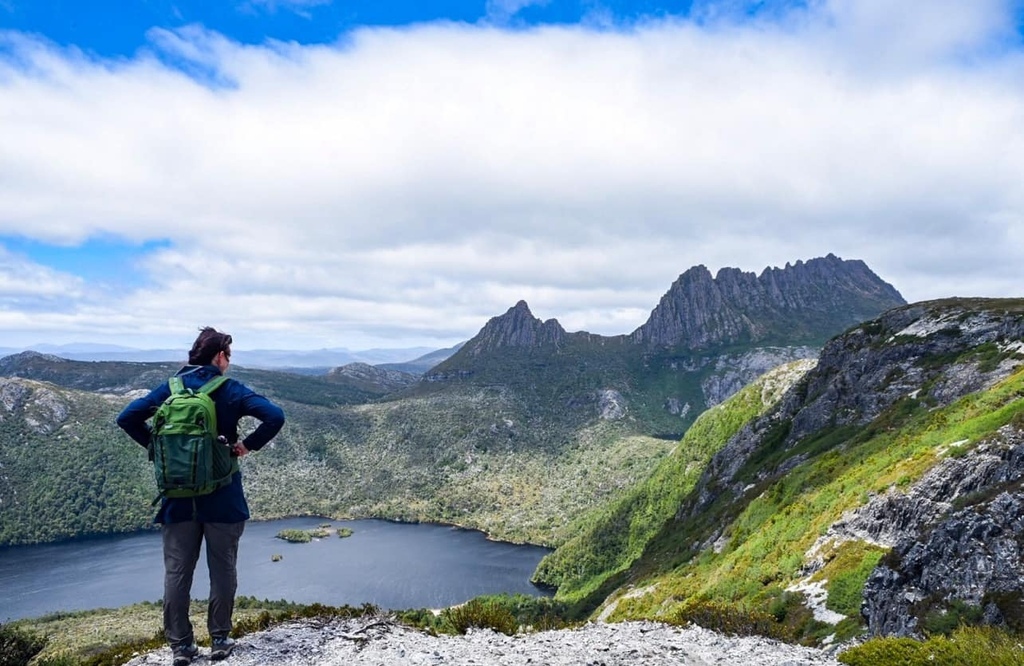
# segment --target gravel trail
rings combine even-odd
[[[421,666],[460,665],[487,666],[664,666],[839,666],[833,655],[821,650],[781,643],[760,637],[730,637],[697,627],[682,628],[653,622],[595,623],[576,629],[520,634],[511,637],[488,630],[473,630],[465,636],[432,636],[396,623],[385,617],[307,621],[291,622],[241,638],[234,652],[222,666],[386,666],[398,665]],[[170,666],[172,652],[165,648],[133,658],[126,666]],[[196,666],[210,666],[209,649],[203,648]]]

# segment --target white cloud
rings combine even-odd
[[[500,23],[507,21],[524,9],[531,6],[543,6],[548,4],[550,0],[487,0],[486,7],[486,14],[488,19],[495,22]]]
[[[82,285],[80,280],[34,263],[5,249],[0,245],[0,308],[3,304],[12,303],[29,304],[33,302],[40,303],[52,300],[67,300],[82,297]]]
[[[307,10],[313,7],[332,4],[333,0],[244,0],[237,5],[244,11],[249,12],[261,12],[275,13],[280,9],[291,11],[307,18],[311,16]]]
[[[1010,41],[1009,4],[996,1],[911,3],[897,7],[876,0],[835,0],[745,23],[731,14],[640,25],[621,32],[562,26],[508,32],[494,27],[447,24],[359,31],[336,47],[244,46],[197,28],[152,32],[153,53],[129,61],[99,62],[9,33],[19,65],[0,62],[0,232],[71,243],[99,234],[172,242],[148,263],[156,285],[77,313],[82,319],[126,323],[154,336],[167,328],[168,313],[208,292],[196,316],[267,346],[449,342],[468,337],[522,297],[541,318],[557,317],[568,329],[625,334],[640,324],[675,277],[693,264],[754,270],[829,253],[863,260],[912,300],[954,295],[1020,295],[1024,216],[1024,82],[1020,43]],[[194,79],[163,63],[166,59],[212,75]]]

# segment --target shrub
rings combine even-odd
[[[574,625],[569,619],[572,612],[566,603],[547,596],[533,596],[522,594],[500,594],[481,597],[482,601],[495,603],[507,609],[514,617],[517,623],[521,628],[536,631],[542,631],[565,628]]]
[[[695,600],[684,603],[669,616],[669,622],[680,625],[693,624],[729,635],[758,635],[783,640],[792,640],[790,633],[771,613],[754,610],[749,610],[739,607],[707,600]]]
[[[830,578],[827,584],[828,595],[826,603],[827,608],[851,617],[859,616],[865,583],[886,552],[884,550],[859,541],[850,541],[842,544],[836,552],[834,559],[826,566],[825,573]]]
[[[920,663],[922,644],[914,639],[906,638],[883,638],[872,640],[844,652],[837,657],[839,661],[850,666],[885,666],[893,664],[898,664],[902,666],[909,666]]]
[[[518,623],[510,611],[495,601],[482,601],[478,599],[473,599],[459,606],[446,609],[443,613],[444,621],[454,633],[465,634],[469,628],[487,628],[508,635],[514,635],[518,628]]]
[[[46,639],[8,625],[0,625],[0,666],[24,666],[28,661],[42,650],[46,643]]]
[[[850,666],[885,666],[896,664],[903,666],[959,666],[981,664],[988,666],[1021,666],[1024,662],[1024,647],[1020,638],[1005,631],[988,627],[962,627],[949,636],[938,636],[922,642],[907,638],[887,638],[873,639],[838,656],[839,661]]]
[[[959,600],[953,600],[947,607],[935,608],[925,614],[921,621],[921,627],[926,635],[931,636],[943,635],[947,636],[952,634],[959,627],[979,624],[983,616],[983,609],[979,606],[971,605]]]

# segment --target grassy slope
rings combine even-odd
[[[669,618],[697,598],[743,609],[774,609],[776,617],[786,618],[788,611],[796,611],[798,599],[784,590],[801,578],[805,554],[819,536],[846,511],[865,503],[870,495],[904,487],[917,480],[943,455],[953,455],[991,435],[1006,423],[1024,429],[1024,371],[1020,371],[989,390],[967,396],[952,405],[932,412],[922,403],[907,397],[864,428],[849,428],[810,437],[784,456],[797,464],[783,475],[754,484],[742,498],[720,497],[707,514],[679,522],[671,521],[650,544],[642,559],[630,570],[630,581],[649,590],[647,594],[622,598],[611,617],[618,618]],[[871,567],[865,565],[879,556],[872,548],[863,547],[852,557],[851,547],[845,545],[840,562],[847,562],[826,572],[832,577],[827,586],[830,607],[850,611],[848,600],[854,587],[854,596],[860,591]],[[788,621],[803,624],[794,628],[798,636],[833,631],[833,628],[813,623],[807,613],[788,612]],[[712,532],[716,523],[728,524],[728,541],[720,551],[695,549]],[[753,484],[755,470],[787,462],[765,458],[750,465],[747,472]],[[846,631],[855,631],[860,618],[849,618]],[[961,447],[941,453],[952,443],[966,441]]]
[[[723,403],[703,413],[695,422],[672,453],[663,460],[651,476],[617,501],[600,507],[578,518],[568,531],[575,535],[542,561],[534,576],[534,581],[558,587],[557,598],[570,603],[586,603],[588,598],[598,595],[637,559],[660,528],[672,518],[710,458],[748,421],[774,405],[788,387],[814,364],[806,361],[793,363],[768,373]]]

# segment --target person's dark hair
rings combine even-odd
[[[233,338],[228,334],[220,332],[211,327],[202,327],[189,353],[189,365],[210,365],[219,352],[224,351],[230,356],[230,347]]]

